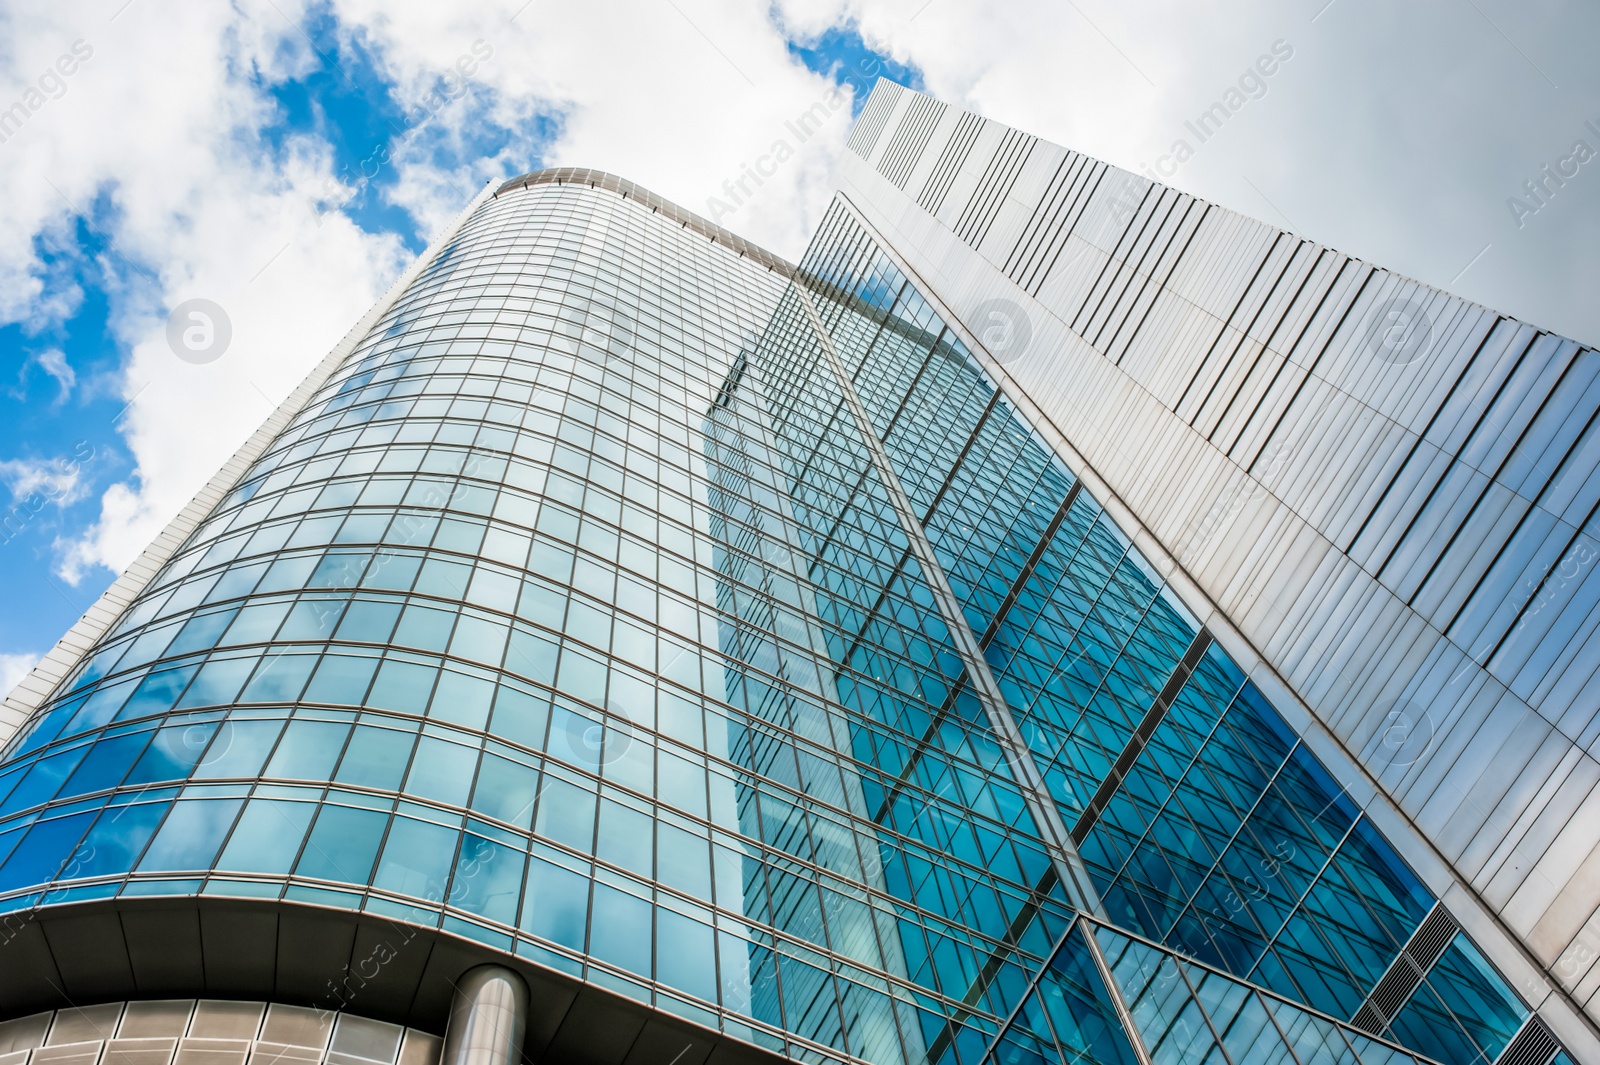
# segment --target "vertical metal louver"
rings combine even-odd
[[[973,248],[980,246],[1007,195],[1037,143],[1037,138],[1016,130],[1007,130],[992,159],[955,228],[958,237]]]
[[[869,159],[898,99],[898,92],[876,91],[870,97],[847,142],[847,147],[864,159]],[[892,83],[879,83],[886,86]]]
[[[917,201],[918,205],[930,214],[937,215],[941,208],[955,178],[968,158],[984,122],[979,116],[968,112],[959,119],[953,133],[945,145]]]
[[[1560,1049],[1560,1045],[1542,1019],[1535,1015],[1530,1017],[1497,1058],[1494,1065],[1548,1065]]]
[[[1460,926],[1441,903],[1437,903],[1413,933],[1410,939],[1372,990],[1350,1023],[1373,1034],[1380,1034],[1407,1003],[1428,972],[1460,930]]]
[[[934,131],[947,109],[947,105],[929,97],[917,96],[909,106],[876,168],[898,188],[904,188],[907,180],[925,150]]]

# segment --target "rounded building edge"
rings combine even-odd
[[[459,984],[474,970],[488,965],[517,975],[526,987],[528,1005],[520,1056],[527,1060],[575,1061],[593,1065],[642,1065],[677,1058],[677,1065],[776,1065],[789,1059],[554,969],[454,934],[369,913],[297,901],[195,896],[152,896],[72,902],[0,916],[0,1023],[50,1010],[115,1002],[182,998],[265,1001],[367,1017],[444,1037]]]
[[[577,185],[617,192],[625,198],[632,199],[745,258],[749,259],[786,278],[794,275],[796,268],[793,263],[636,183],[608,172],[586,168],[560,167],[534,171],[506,180],[493,192],[495,198],[517,190],[543,185]]]

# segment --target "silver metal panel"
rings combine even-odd
[[[456,982],[440,1065],[516,1065],[520,1060],[527,1027],[528,987],[519,975],[502,966],[484,965],[468,971]]]

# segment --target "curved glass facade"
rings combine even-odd
[[[967,346],[843,200],[831,208],[798,271],[740,251],[630,188],[513,182],[478,208],[4,751],[0,767],[0,926],[45,909],[114,898],[211,896],[327,907],[452,934],[797,1060],[918,1064],[1494,1062],[1531,1013],[1343,789],[981,367]]]
[[[895,1061],[980,1051],[1071,917],[1048,854],[977,706],[958,684],[963,667],[917,573],[893,562],[906,537],[868,470],[859,431],[829,439],[799,495],[789,480],[793,450],[761,397],[760,364],[804,366],[817,342],[772,316],[787,279],[612,191],[544,184],[507,192],[479,209],[8,748],[0,777],[0,902],[13,911],[115,896],[205,894],[339,906],[469,937],[783,1052]]]

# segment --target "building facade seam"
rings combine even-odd
[[[893,467],[806,288],[797,278],[792,285],[811,325],[842,396],[850,410],[879,477],[963,661],[973,690],[983,705],[995,737],[999,740],[1029,807],[1049,843],[1059,879],[1077,907],[1097,916],[1105,916],[1103,904],[1036,766],[977,641],[950,588],[942,566]]]

